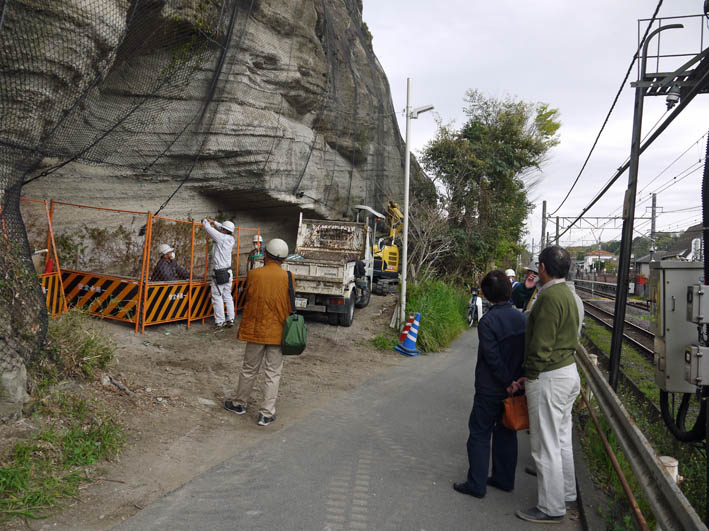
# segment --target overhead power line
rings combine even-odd
[[[607,114],[602,125],[586,158],[579,173],[573,183],[571,187],[562,201],[559,205],[550,215],[556,214],[564,204],[577,184],[601,136],[614,109],[631,72],[634,64],[638,57],[647,36],[656,18],[663,1],[659,0],[654,12],[641,41],[634,55]]]

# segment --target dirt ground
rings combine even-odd
[[[150,326],[144,335],[136,334],[127,326],[107,320],[101,324],[118,345],[113,365],[93,383],[80,385],[79,393],[93,395],[116,411],[125,428],[126,444],[119,459],[102,467],[100,480],[84,486],[78,500],[68,500],[63,510],[51,518],[31,522],[31,529],[77,529],[92,530],[107,529],[134,514],[161,496],[177,488],[192,478],[318,409],[343,392],[351,390],[383,369],[399,364],[404,358],[393,351],[378,352],[369,341],[387,329],[396,301],[395,295],[384,297],[373,296],[368,307],[356,310],[354,322],[350,328],[329,325],[316,317],[308,318],[308,347],[300,357],[286,357],[277,405],[277,420],[268,427],[256,426],[258,391],[254,395],[254,405],[245,416],[239,417],[223,409],[223,400],[234,397],[245,344],[236,340],[237,327],[215,333],[209,329],[211,322],[195,324],[188,330],[184,324]],[[36,429],[28,419],[15,425],[0,427],[0,438],[7,443],[29,435]],[[130,389],[130,395],[108,381],[109,375]],[[27,529],[20,521],[9,525],[9,529]],[[255,388],[260,389],[261,378]]]

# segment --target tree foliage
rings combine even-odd
[[[451,248],[444,259],[447,274],[464,279],[476,278],[493,264],[513,263],[519,251],[525,220],[532,207],[527,195],[528,189],[535,184],[533,176],[537,174],[550,149],[559,142],[557,133],[560,126],[558,110],[541,103],[529,103],[508,98],[502,99],[488,98],[476,90],[467,91],[465,111],[467,120],[460,129],[441,124],[435,138],[425,146],[421,159],[422,165],[436,183],[441,207],[447,220]]]

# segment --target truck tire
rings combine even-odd
[[[350,294],[346,304],[347,305],[346,312],[341,314],[336,314],[338,317],[340,326],[349,327],[352,325],[353,320],[354,316],[355,304],[355,291],[353,290]]]
[[[371,296],[371,284],[368,283],[368,286],[362,290],[361,295],[357,298],[356,305],[355,303],[356,308],[364,308],[369,304]]]
[[[333,313],[327,313],[326,316],[327,314],[328,323],[331,325],[338,325],[339,321],[339,317],[338,319],[339,314]]]

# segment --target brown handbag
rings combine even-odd
[[[529,420],[526,396],[527,395],[523,394],[518,396],[508,396],[504,401],[504,411],[502,419],[502,424],[507,428],[514,431],[524,430],[529,428]]]

